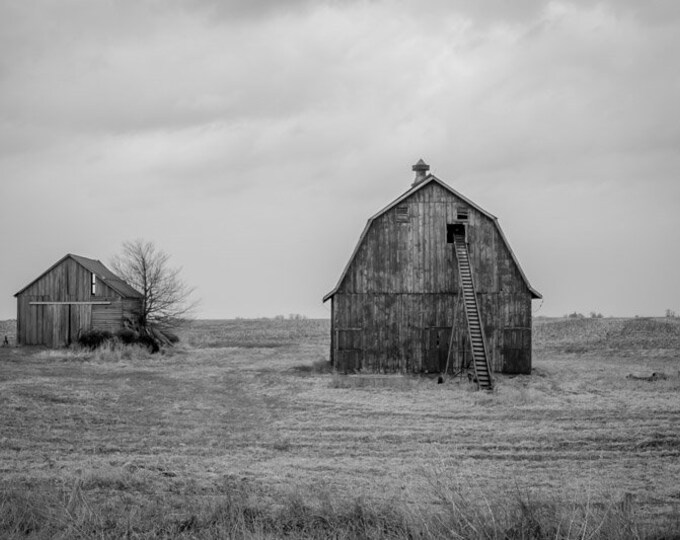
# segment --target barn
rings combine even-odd
[[[68,254],[14,295],[17,299],[17,343],[27,345],[45,345],[51,347],[59,347],[68,345],[75,341],[82,332],[95,329],[113,332],[135,322],[141,309],[143,296],[107,268],[99,261],[72,254]]]
[[[532,300],[542,297],[530,284],[499,225],[497,218],[428,172],[430,167],[421,160],[413,166],[416,176],[410,189],[370,218],[337,284],[322,300],[331,302],[331,364],[342,372],[407,373],[458,373],[467,371],[481,387],[492,388],[492,372],[531,373]]]

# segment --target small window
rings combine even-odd
[[[459,207],[457,210],[457,220],[466,221],[468,220],[469,214],[468,208],[463,208]]]
[[[92,295],[96,295],[96,276],[93,272],[91,275],[91,293]]]
[[[409,209],[407,205],[396,206],[396,221],[399,222],[407,222],[409,219]]]

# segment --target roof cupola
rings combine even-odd
[[[412,166],[412,170],[415,171],[416,175],[414,180],[412,184],[412,188],[424,181],[430,168],[430,166],[420,159],[416,164]]]

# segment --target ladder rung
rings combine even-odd
[[[464,307],[466,314],[475,376],[478,387],[487,389],[491,387],[489,368],[482,331],[478,305],[472,275],[468,251],[462,235],[454,234],[454,247],[458,262],[458,271],[463,295]]]

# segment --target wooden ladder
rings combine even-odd
[[[468,249],[464,233],[455,233],[453,237],[463,296],[468,329],[471,344],[475,377],[478,387],[482,389],[491,390],[493,387],[487,352],[487,348],[481,323],[477,298],[471,271]]]

